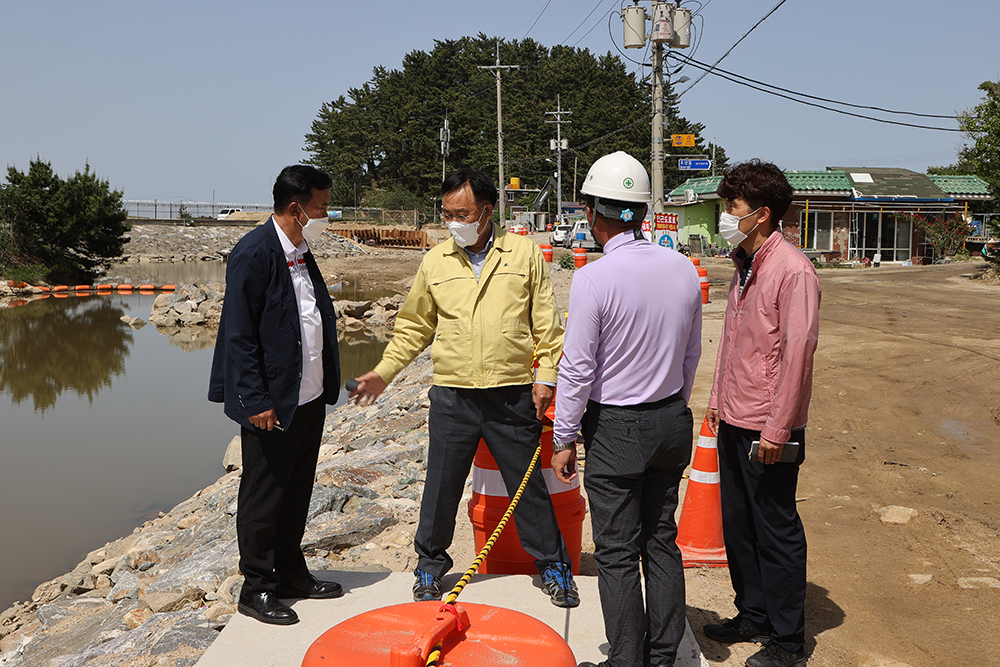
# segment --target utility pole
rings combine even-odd
[[[499,214],[501,226],[506,224],[505,216],[506,190],[504,171],[502,116],[501,75],[501,70],[518,69],[519,65],[501,65],[499,57],[499,41],[498,39],[496,50],[496,61],[494,66],[479,66],[479,69],[495,70],[497,91],[497,113],[498,135],[498,158],[500,191],[499,204]]]
[[[647,35],[645,31],[646,12],[635,0],[634,6],[625,8],[622,13],[624,28],[624,48],[644,48],[647,37],[652,41],[652,78],[653,93],[652,97],[653,115],[651,129],[651,172],[652,212],[663,212],[663,162],[665,155],[663,140],[664,119],[663,114],[663,48],[665,44],[672,47],[685,48],[690,47],[690,31],[691,11],[669,3],[655,0],[651,3],[651,32]]]
[[[556,223],[562,222],[562,189],[561,166],[561,154],[564,149],[568,148],[568,141],[561,138],[561,125],[573,122],[562,118],[563,113],[569,115],[573,112],[569,110],[563,111],[561,108],[561,96],[557,94],[557,112],[545,112],[546,114],[555,116],[556,120],[547,120],[546,123],[552,123],[557,124],[557,138],[553,144],[550,140],[550,147],[557,150],[557,206]]]
[[[654,40],[653,45],[652,72],[652,84],[653,88],[652,105],[653,114],[651,132],[651,169],[652,209],[654,213],[663,212],[663,162],[664,158],[663,137],[663,68],[662,64],[663,56],[662,42]]]
[[[440,139],[442,159],[442,183],[445,179],[446,175],[446,159],[450,154],[450,132],[447,114],[444,123],[444,127],[440,129]]]

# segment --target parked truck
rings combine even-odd
[[[572,248],[581,247],[589,251],[595,251],[599,252],[604,251],[602,247],[594,238],[591,232],[589,224],[586,219],[574,221],[572,229],[568,236],[568,247]]]

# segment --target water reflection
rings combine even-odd
[[[32,398],[35,412],[44,412],[54,406],[59,395],[66,391],[72,391],[92,403],[99,392],[110,387],[112,379],[123,374],[134,332],[119,321],[124,312],[107,298],[96,298],[46,299],[31,303],[29,307],[6,309],[0,320],[0,393],[9,394],[15,405]]]
[[[163,336],[151,325],[135,331],[119,319],[123,316],[148,318],[155,296],[137,294],[37,299],[17,308],[0,308],[0,426],[0,507],[10,508],[1,524],[7,541],[25,548],[0,549],[0,611],[17,599],[27,599],[37,584],[67,572],[91,549],[127,534],[149,514],[168,509],[215,480],[224,472],[220,464],[228,442],[239,430],[223,413],[221,406],[206,400],[213,345],[180,345],[180,338]],[[378,363],[387,341],[361,331],[346,334],[338,343],[343,381],[369,371]]]

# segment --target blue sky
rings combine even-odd
[[[619,10],[621,0],[537,0],[350,3],[318,0],[190,2],[8,0],[0,13],[0,54],[3,100],[0,104],[0,164],[25,169],[36,155],[50,161],[64,177],[88,163],[129,199],[270,202],[270,183],[282,166],[303,160],[304,137],[322,104],[369,80],[374,66],[399,67],[405,52],[432,49],[436,40],[483,33],[508,38],[530,37],[545,45],[570,44],[602,54],[621,46],[621,21],[607,12]],[[721,63],[720,67],[757,80],[817,96],[904,111],[949,115],[978,103],[980,82],[1000,79],[1000,62],[995,53],[996,26],[1000,24],[1000,3],[960,0],[944,4],[927,0],[840,1],[788,0]],[[705,137],[715,137],[734,160],[762,157],[789,169],[820,169],[826,166],[895,166],[918,170],[954,162],[961,134],[890,126],[810,108],[709,76],[681,97],[681,114],[706,125]],[[701,41],[695,59],[712,64],[779,0],[707,0],[696,23]],[[955,121],[893,117],[908,122],[956,128]],[[698,70],[688,69],[675,75],[696,78]],[[594,7],[597,11],[570,36]],[[638,61],[642,52],[627,50]]]

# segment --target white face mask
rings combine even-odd
[[[453,220],[446,223],[447,227],[458,245],[464,248],[475,244],[479,238],[480,233],[478,228],[486,209],[484,208],[478,220],[474,222],[463,223]]]
[[[744,234],[739,228],[739,223],[744,219],[758,212],[760,208],[740,218],[727,212],[720,213],[719,233],[726,241],[732,245],[738,245],[747,238],[749,232]],[[752,232],[760,224],[759,222],[749,231]]]
[[[310,240],[318,239],[329,223],[328,217],[320,218],[307,218],[307,221],[304,225],[296,221],[302,228],[302,234],[305,239]],[[304,209],[300,206],[300,210],[305,213]]]

